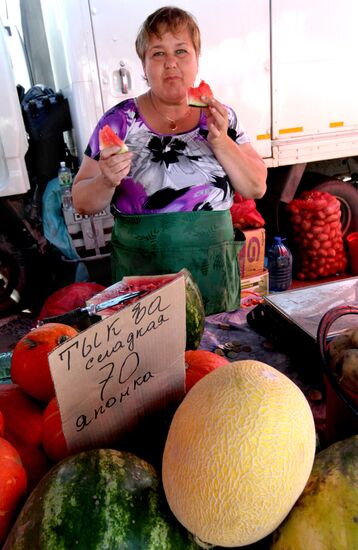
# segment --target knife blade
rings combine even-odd
[[[146,291],[132,291],[115,297],[97,304],[91,303],[84,307],[80,307],[60,315],[43,318],[37,322],[37,326],[44,324],[56,322],[59,323],[70,324],[68,325],[76,324],[83,320],[97,315],[99,312],[125,302],[131,299],[139,296]]]

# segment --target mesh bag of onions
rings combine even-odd
[[[298,198],[291,201],[287,206],[293,231],[296,277],[300,280],[312,280],[344,272],[347,266],[347,259],[344,247],[341,223],[341,213],[339,200],[335,196],[325,192],[315,191],[305,191]]]

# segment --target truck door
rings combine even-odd
[[[358,16],[358,2],[354,0],[329,0],[312,2],[312,0],[271,0],[272,12],[272,125],[275,165],[285,165],[357,155],[358,146],[358,104],[357,100],[358,72],[355,68],[358,55],[358,43],[356,39]]]

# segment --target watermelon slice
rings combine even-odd
[[[128,151],[128,148],[124,142],[113,130],[107,123],[99,132],[99,138],[100,152],[104,149],[109,147],[116,146],[120,147],[119,153],[124,153]]]
[[[201,96],[206,96],[210,98],[213,98],[213,93],[209,85],[202,79],[198,87],[192,87],[188,88],[187,95],[187,104],[191,106],[198,107],[205,107],[209,105],[201,100]]]

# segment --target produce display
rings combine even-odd
[[[358,406],[358,326],[357,328],[347,329],[340,334],[334,337],[328,344],[329,365],[341,388]]]
[[[254,543],[274,531],[287,515],[302,492],[311,472],[315,453],[316,439],[313,417],[309,404],[300,389],[288,377],[266,364],[256,361],[247,360],[234,362],[220,367],[211,372],[194,385],[186,395],[174,414],[164,448],[162,467],[162,479],[167,500],[172,511],[179,521],[200,540],[206,543],[228,547],[242,546]]]
[[[340,202],[335,196],[325,192],[315,191],[306,191],[298,198],[291,201],[287,206],[293,228],[295,248],[295,265],[297,280],[313,280],[344,272],[347,266],[347,259],[344,247],[341,222]]]
[[[352,550],[358,548],[358,435],[352,437],[336,443],[317,454],[315,460],[311,475],[303,492],[288,516],[275,533],[271,550]]]
[[[45,409],[42,416],[42,420],[41,443],[48,457],[57,462],[70,455],[70,453],[63,433],[60,413],[56,396],[48,404]],[[220,366],[229,362],[226,358],[206,350],[190,350],[185,352],[185,360],[186,370],[185,374],[186,384],[186,392],[199,380],[208,373]],[[171,417],[171,413],[164,412],[164,415],[159,415],[156,420],[169,428],[168,421]],[[153,424],[153,422],[148,422],[148,425]],[[158,427],[155,431],[158,432]],[[147,430],[148,426],[144,428]]]
[[[206,107],[208,104],[202,101],[201,97],[204,96],[211,98],[213,97],[213,93],[209,85],[202,79],[197,87],[192,87],[188,88],[187,93],[187,104],[191,106],[198,107]]]
[[[93,329],[79,329],[59,323],[45,324],[31,330],[17,342],[8,364],[4,383],[0,384],[0,547],[4,550],[74,550],[110,550],[114,549],[183,550],[198,548],[250,547],[265,550],[349,550],[358,547],[358,435],[337,443],[315,455],[317,439],[310,405],[299,387],[289,378],[268,364],[252,360],[229,362],[228,358],[199,347],[204,328],[205,315],[200,293],[189,272],[185,273],[186,307],[185,396],[149,413],[129,433],[98,448],[90,439],[85,451],[75,454],[70,452],[63,432],[61,416],[49,368],[48,355],[55,347],[82,332],[84,360],[88,361],[87,351],[97,344],[86,337]],[[331,368],[342,388],[353,398],[357,396],[357,329],[348,329],[327,343]],[[64,306],[65,310],[84,306],[81,291],[96,303],[133,290],[142,290],[143,296],[174,279],[174,275],[126,277],[119,283],[94,295],[95,288],[75,288]],[[61,293],[49,299],[50,314],[57,314],[67,289],[61,289]],[[114,335],[102,359],[116,362],[114,352],[118,343]],[[94,414],[101,414],[104,409],[99,406]],[[121,305],[107,311],[108,316]]]
[[[113,130],[107,123],[99,132],[99,140],[100,150],[115,146],[120,147],[118,154],[127,152],[128,148],[124,142]]]
[[[50,371],[48,360],[48,354],[59,345],[78,334],[78,331],[73,327],[59,323],[49,323],[40,326],[32,330],[18,341],[14,349],[11,362],[11,375],[12,381],[20,386],[23,390],[36,399],[47,402],[56,395]]]
[[[198,548],[191,536],[173,517],[167,506],[158,476],[150,464],[132,454],[109,449],[100,449],[80,453],[65,459],[49,471],[40,482],[25,503],[8,537],[3,550],[28,550],[32,548],[41,548],[41,550],[72,550],[76,548],[80,550],[110,550],[123,548],[128,550],[149,549],[154,550],[191,549]]]

